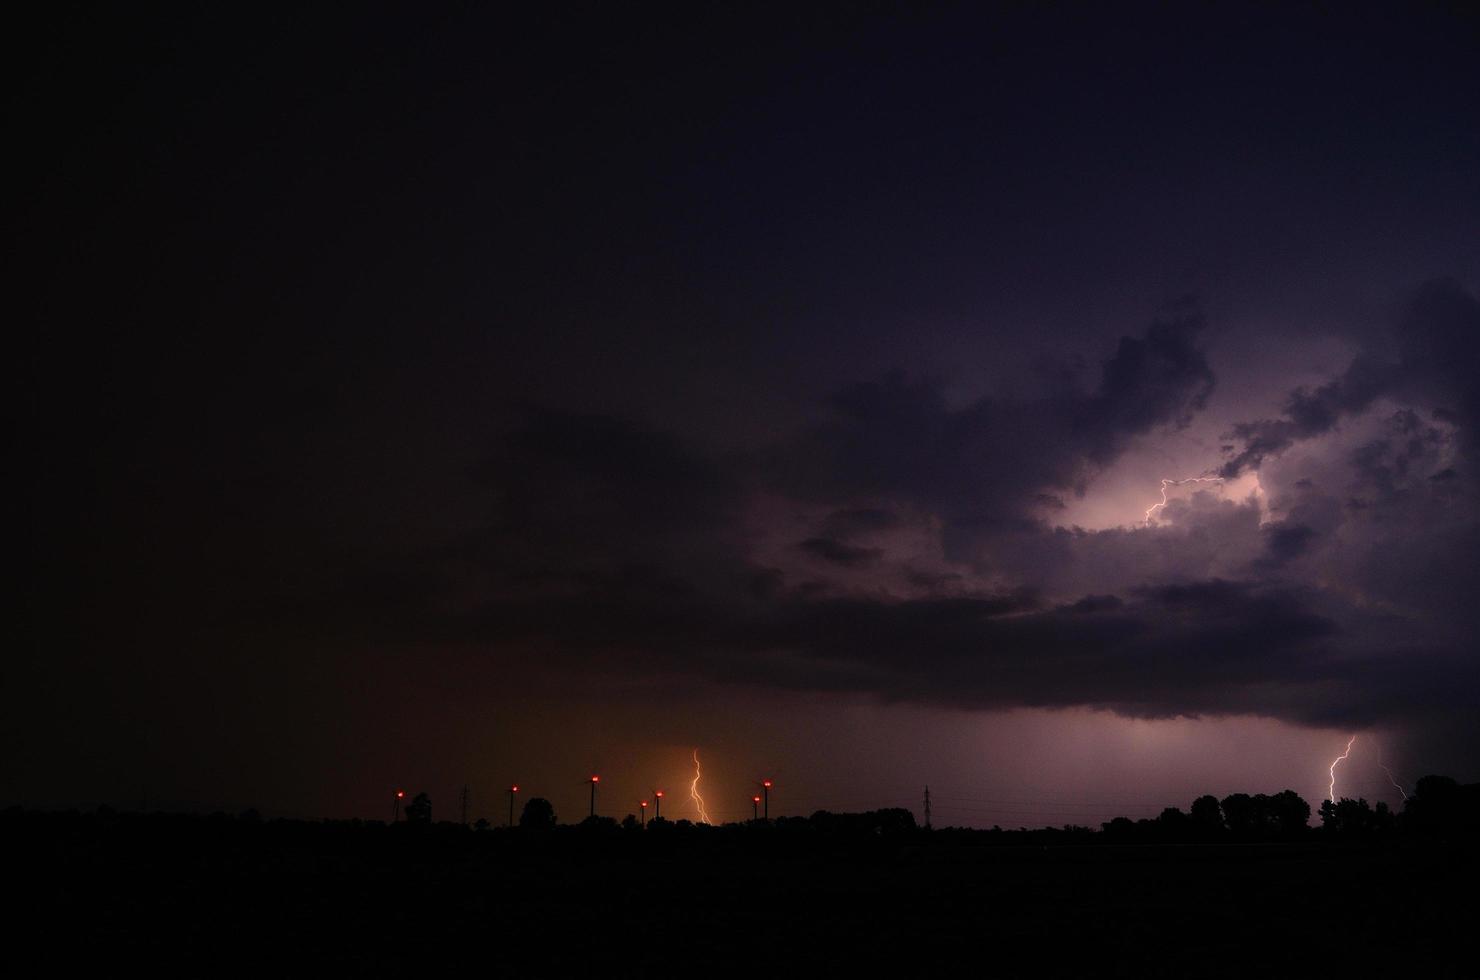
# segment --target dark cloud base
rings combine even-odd
[[[1196,343],[1201,319],[1186,314],[1119,343],[1092,392],[1062,391],[1028,403],[992,398],[952,407],[933,384],[896,377],[848,389],[832,401],[834,417],[772,453],[707,460],[672,437],[617,418],[534,412],[512,428],[476,474],[490,490],[494,518],[481,534],[414,563],[421,570],[396,584],[401,603],[377,611],[384,633],[413,641],[431,638],[498,658],[537,651],[547,666],[584,671],[622,670],[806,690],[861,692],[887,700],[976,709],[1092,707],[1143,718],[1241,714],[1268,716],[1300,724],[1354,728],[1463,716],[1479,692],[1470,622],[1423,598],[1384,603],[1377,579],[1323,588],[1321,568],[1337,548],[1375,556],[1409,522],[1435,519],[1430,498],[1470,479],[1453,465],[1427,474],[1424,459],[1443,442],[1413,442],[1396,472],[1390,442],[1374,442],[1341,464],[1358,484],[1386,481],[1360,514],[1306,478],[1291,484],[1266,524],[1241,504],[1174,504],[1157,526],[1065,533],[1038,518],[1044,494],[1079,492],[1138,435],[1182,423],[1204,403],[1215,379]],[[1381,368],[1367,355],[1325,387],[1291,394],[1287,418],[1239,427],[1244,446],[1223,471],[1231,476],[1332,430],[1384,394],[1422,391],[1457,420],[1465,473],[1477,419],[1463,372],[1438,365],[1473,354],[1473,301],[1446,283],[1419,292],[1402,361]],[[780,495],[817,516],[774,565],[756,557],[744,517],[756,494]],[[905,514],[927,514],[947,572],[912,566],[895,555],[890,538],[911,529]],[[1106,591],[1066,595],[1051,585],[1059,568],[1085,562],[1093,550]],[[1474,584],[1473,562],[1440,546],[1425,557],[1466,590]],[[1474,539],[1474,497],[1447,505],[1451,548]],[[1182,557],[1198,550],[1225,561],[1241,547],[1249,556],[1213,575]],[[1416,427],[1394,422],[1411,443]]]

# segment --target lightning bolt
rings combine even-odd
[[[1160,493],[1161,499],[1158,503],[1154,504],[1145,511],[1145,524],[1150,525],[1155,519],[1155,515],[1168,505],[1167,491],[1169,487],[1198,483],[1215,483],[1220,484],[1224,482],[1223,477],[1212,477],[1205,476],[1181,479],[1161,479],[1160,484]]]
[[[1382,760],[1382,749],[1378,748],[1378,768],[1388,775],[1388,782],[1393,783],[1393,789],[1396,789],[1397,795],[1402,796],[1403,802],[1407,802],[1407,791],[1403,787],[1403,783],[1397,782],[1397,777],[1393,777],[1393,772]]]
[[[1402,785],[1396,780],[1391,770],[1384,764],[1378,763],[1379,767],[1384,771],[1393,787],[1397,789],[1405,803],[1408,796]]]
[[[707,812],[704,799],[697,788],[701,778],[702,772],[696,748],[693,753],[693,759],[695,766],[695,776],[691,783],[690,791],[691,799],[695,802],[700,822],[707,825],[713,824]]]
[[[1343,753],[1333,760],[1329,768],[1330,780],[1328,791],[1328,797],[1334,804],[1335,771],[1337,765],[1348,758],[1357,736],[1354,734],[1349,740]]]

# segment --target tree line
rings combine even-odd
[[[575,824],[561,824],[552,803],[538,796],[526,801],[513,829],[480,819],[470,825],[434,820],[430,795],[417,793],[394,824],[373,820],[266,820],[251,808],[234,817],[227,814],[127,813],[100,806],[96,811],[43,813],[14,806],[0,812],[0,822],[12,833],[26,833],[25,828],[153,826],[167,837],[169,826],[184,834],[191,827],[210,828],[291,827],[389,832],[395,836],[435,830],[438,835],[569,835],[598,836],[674,835],[674,839],[734,839],[753,834],[783,835],[796,841],[858,839],[977,844],[1088,844],[1391,840],[1480,840],[1480,783],[1464,784],[1446,776],[1432,775],[1420,779],[1399,810],[1360,798],[1323,801],[1314,813],[1306,800],[1290,789],[1272,794],[1233,793],[1220,799],[1208,794],[1194,799],[1187,810],[1169,806],[1156,817],[1135,820],[1120,816],[1094,827],[1071,824],[1037,829],[1009,828],[920,827],[910,809],[891,808],[845,813],[818,811],[809,816],[781,817],[710,826],[683,819],[642,819],[631,813],[620,821],[607,816],[589,816]]]
[[[1101,823],[1099,830],[1072,824],[1038,831],[993,829],[989,832],[947,827],[942,832],[956,836],[975,833],[1048,835],[1083,840],[1092,838],[1106,842],[1284,841],[1302,839],[1378,838],[1391,836],[1440,837],[1480,834],[1480,784],[1462,784],[1447,776],[1432,775],[1421,778],[1398,812],[1379,800],[1374,806],[1364,798],[1324,800],[1315,812],[1319,824],[1311,826],[1312,806],[1290,789],[1272,794],[1233,793],[1220,799],[1210,794],[1197,797],[1186,811],[1168,806],[1158,817],[1135,820],[1123,816]],[[684,820],[642,820],[630,813],[620,822],[608,816],[589,816],[574,827],[591,832],[697,832],[763,825],[780,830],[851,836],[867,835],[896,837],[921,831],[912,812],[901,807],[852,813],[817,812],[808,817],[780,817],[767,821],[747,821],[713,829]],[[563,828],[550,801],[536,796],[525,803],[517,824],[521,831],[551,831]],[[432,824],[430,798],[422,792],[406,807],[406,822],[412,826]],[[493,830],[486,820],[477,821],[474,830]]]

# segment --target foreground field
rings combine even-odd
[[[239,973],[293,975],[413,973],[453,965],[504,976],[677,976],[806,975],[967,969],[986,976],[1310,976],[1319,971],[1464,976],[1475,913],[1473,852],[1450,845],[1396,848],[1319,844],[1140,846],[968,846],[919,833],[897,839],[787,840],[762,832],[721,842],[697,836],[477,833],[448,827],[401,834],[401,828],[195,822],[186,825],[69,829],[34,823],[9,827],[28,901],[20,934],[51,968],[82,961],[145,965],[165,975]]]

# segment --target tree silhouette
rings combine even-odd
[[[1175,807],[1167,807],[1162,810],[1157,821],[1169,830],[1181,830],[1185,828],[1190,818],[1186,813]]]
[[[1335,802],[1327,800],[1322,803],[1319,812],[1323,831],[1338,836],[1369,836],[1390,831],[1394,826],[1394,818],[1386,804],[1379,802],[1374,810],[1365,799],[1343,798]]]
[[[544,798],[536,797],[527,801],[521,813],[519,824],[520,828],[526,830],[545,830],[554,829],[556,825],[556,816],[552,804]]]
[[[1211,795],[1204,795],[1194,800],[1190,809],[1190,818],[1199,833],[1220,833],[1225,829],[1222,809],[1217,798]]]
[[[1460,784],[1449,776],[1427,775],[1418,780],[1413,793],[1406,801],[1404,811],[1404,828],[1420,836],[1439,837],[1455,837],[1480,834],[1480,783]]]
[[[1292,790],[1285,790],[1272,796],[1261,794],[1252,796],[1242,793],[1233,794],[1223,799],[1221,806],[1225,824],[1230,832],[1245,838],[1258,839],[1295,836],[1305,831],[1310,814],[1309,804]]]
[[[583,830],[591,832],[605,832],[618,830],[620,825],[614,818],[601,815],[591,815],[581,821],[578,826]]]
[[[1311,810],[1308,802],[1291,790],[1287,789],[1268,798],[1269,811],[1276,829],[1283,836],[1295,836],[1307,830]]]
[[[1221,807],[1226,827],[1231,833],[1242,836],[1251,836],[1256,832],[1258,825],[1254,801],[1248,793],[1234,793],[1221,800]]]
[[[824,810],[815,812],[807,821],[811,828],[822,833],[878,836],[908,834],[917,829],[913,812],[902,808],[887,808],[879,810],[856,813],[833,813]]]

